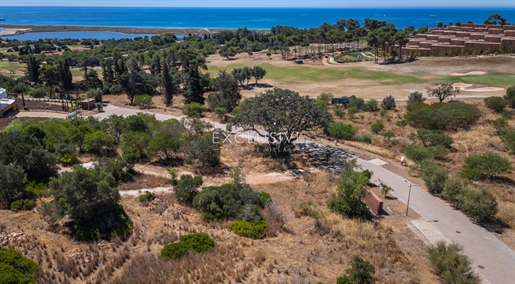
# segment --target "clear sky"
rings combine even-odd
[[[0,10],[2,6],[102,6],[125,7],[321,7],[364,7],[368,8],[385,7],[509,7],[515,8],[515,0],[428,0],[424,1],[410,0],[367,0],[363,1],[357,0],[294,0],[287,1],[269,0],[256,0],[252,1],[236,0],[132,0],[43,0],[0,0]]]

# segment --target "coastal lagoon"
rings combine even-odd
[[[68,32],[41,32],[29,33],[6,36],[0,37],[3,39],[32,40],[47,39],[64,39],[68,38],[77,39],[95,39],[99,40],[116,39],[116,40],[128,38],[131,39],[138,37],[153,36],[153,34],[128,34],[117,32],[91,31],[70,31]],[[183,38],[178,36],[179,40]]]
[[[0,22],[0,24],[15,25],[64,26],[119,27],[166,28],[181,28],[232,29],[246,27],[250,29],[269,29],[274,26],[291,26],[301,28],[308,28],[317,27],[326,22],[332,24],[341,19],[353,18],[363,24],[364,19],[368,18],[387,21],[395,24],[397,28],[404,28],[409,26],[420,27],[435,27],[439,21],[445,24],[471,21],[475,23],[481,23],[489,16],[497,13],[503,15],[510,22],[515,22],[515,16],[512,8],[367,8],[264,8],[157,8],[99,7],[1,7],[0,12],[0,18],[5,18],[5,22]]]

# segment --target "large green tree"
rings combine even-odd
[[[240,104],[240,111],[236,118],[237,124],[247,130],[252,130],[261,137],[265,137],[274,153],[284,153],[291,144],[298,139],[303,132],[324,128],[330,123],[331,116],[325,107],[320,106],[316,101],[309,98],[300,96],[297,92],[285,89],[276,88],[267,91],[253,98],[249,98]]]

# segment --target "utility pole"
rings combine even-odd
[[[411,189],[412,185],[417,186],[417,184],[412,184],[410,181],[409,187],[409,191],[407,203],[406,212],[406,216],[408,216],[409,205],[410,201]]]

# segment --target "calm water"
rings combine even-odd
[[[78,39],[86,39],[91,38],[100,40],[133,38],[137,37],[152,36],[152,34],[127,34],[116,32],[99,32],[79,31],[75,32],[72,31],[68,32],[46,32],[30,33],[1,37],[4,39],[32,40],[45,39],[63,39],[67,38]]]
[[[408,9],[388,8],[376,9],[312,8],[275,8],[271,9],[259,8],[137,8],[103,7],[0,7],[0,18],[6,18],[5,22],[0,23],[22,25],[48,25],[134,27],[191,28],[226,28],[230,29],[245,27],[252,29],[267,29],[277,25],[285,25],[303,28],[317,27],[324,22],[333,23],[340,19],[354,18],[362,23],[366,17],[393,22],[400,28],[411,26],[419,27],[424,26],[434,27],[437,23],[462,22],[472,21],[476,23],[482,23],[489,15],[498,13],[507,18],[509,22],[515,22],[515,8],[412,8]]]

